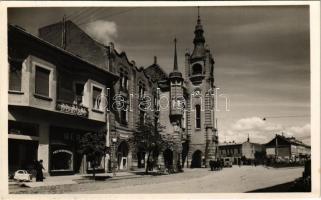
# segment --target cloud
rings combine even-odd
[[[109,42],[113,42],[118,35],[116,22],[110,21],[102,20],[98,20],[88,24],[84,27],[85,32],[88,34],[97,41],[106,45],[108,45]]]
[[[306,124],[302,126],[293,126],[285,127],[280,124],[268,122],[258,117],[252,117],[250,118],[245,118],[237,120],[227,131],[224,131],[220,134],[221,142],[225,141],[223,140],[229,141],[244,142],[250,134],[250,140],[254,142],[261,143],[265,143],[272,139],[276,134],[280,134],[283,132],[285,136],[293,136],[309,145],[310,141],[310,124]]]

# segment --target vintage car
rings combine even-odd
[[[21,181],[32,181],[32,174],[28,173],[28,171],[24,170],[17,170],[14,174],[14,180]]]
[[[232,167],[233,163],[232,158],[228,157],[226,157],[223,159],[224,165],[224,167]]]

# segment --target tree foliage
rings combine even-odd
[[[144,172],[148,173],[150,162],[148,162],[150,159],[151,154],[154,152],[159,152],[174,145],[174,141],[173,137],[169,134],[162,134],[162,130],[166,127],[160,125],[156,120],[151,118],[147,114],[144,121],[141,121],[137,123],[137,131],[133,133],[133,137],[131,138],[131,142],[138,148],[144,149],[146,151],[147,155],[147,164],[146,171]]]
[[[80,140],[80,144],[79,153],[86,155],[86,159],[91,163],[91,167],[93,168],[93,177],[95,180],[95,172],[96,168],[100,165],[101,161],[101,160],[105,155],[107,151],[106,144],[106,136],[104,132],[88,132],[82,136]]]

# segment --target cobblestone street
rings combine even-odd
[[[231,168],[225,168],[221,171],[212,172],[207,169],[185,169],[185,173],[157,176],[146,175],[138,176],[134,176],[127,179],[121,179],[117,180],[109,179],[105,181],[100,181],[70,185],[52,187],[34,188],[24,188],[20,190],[10,191],[12,193],[90,193],[193,193],[240,192],[245,192],[268,187],[292,181],[301,176],[304,169],[300,167],[292,168],[281,168],[277,169],[273,168],[267,168],[260,166],[256,167],[248,166],[237,167],[239,166],[234,166]]]

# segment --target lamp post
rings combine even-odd
[[[113,148],[113,152],[111,153],[112,157],[112,168],[113,176],[116,176],[116,158],[117,160],[116,153],[116,149],[117,137],[113,137],[112,140]]]

